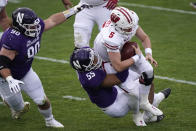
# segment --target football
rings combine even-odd
[[[131,42],[129,41],[125,43],[122,48],[121,53],[121,59],[122,61],[127,59],[130,58],[135,55],[135,51],[133,47],[131,46],[133,46],[137,47],[137,43],[135,42]]]

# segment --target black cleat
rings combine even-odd
[[[163,93],[165,97],[165,99],[170,95],[171,91],[171,89],[169,88],[167,88],[161,91],[161,93]]]
[[[194,8],[196,8],[196,2],[191,2],[190,5],[191,6]]]
[[[155,122],[158,122],[164,119],[165,116],[163,115],[165,114],[157,116],[157,121]]]

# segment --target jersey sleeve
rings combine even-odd
[[[20,33],[13,29],[14,30],[7,30],[3,35],[1,41],[2,47],[3,47],[9,50],[16,50],[16,51],[20,50],[21,45],[20,42],[21,44],[20,40],[21,41],[20,37]],[[11,33],[12,32],[14,33]]]
[[[106,76],[106,72],[100,69],[96,69],[98,70],[89,71],[91,72],[86,72],[82,74],[79,74],[79,78],[80,82],[81,83],[83,87],[88,87],[96,89],[98,87],[99,87],[105,78]]]
[[[40,18],[39,17],[41,28],[40,34],[42,34],[44,31],[45,25],[44,21]]]

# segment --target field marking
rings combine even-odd
[[[87,99],[85,98],[77,97],[71,96],[63,96],[63,98],[68,99],[80,101],[83,101]]]
[[[138,7],[152,9],[157,10],[161,10],[170,12],[174,12],[178,13],[187,14],[196,15],[196,12],[192,11],[188,11],[176,9],[165,8],[156,6],[149,6],[140,4],[130,3],[124,2],[120,2],[119,5],[125,6],[129,6]]]
[[[165,80],[171,81],[179,83],[187,84],[192,85],[196,85],[196,82],[192,81],[180,80],[173,78],[165,77],[163,76],[159,76],[155,75],[155,78]],[[44,60],[53,62],[58,63],[68,64],[69,62],[65,60],[59,60],[51,58],[36,56],[34,57],[37,59]]]
[[[8,2],[13,3],[21,3],[21,0],[8,0]]]

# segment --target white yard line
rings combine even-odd
[[[13,3],[17,3],[15,4],[20,3],[21,3],[21,0],[8,0],[8,2]]]
[[[162,76],[159,76],[155,75],[155,78],[160,79],[171,81],[179,83],[187,84],[192,85],[196,85],[196,82],[192,81],[180,80],[173,78],[166,77]],[[64,60],[59,60],[51,58],[36,56],[34,57],[37,59],[44,60],[53,62],[57,63],[61,63],[65,64],[70,63],[68,61]]]
[[[63,98],[68,99],[80,101],[83,101],[87,99],[85,98],[77,97],[71,96],[63,96]]]
[[[196,15],[196,12],[192,11],[188,11],[176,9],[165,8],[161,7],[153,6],[149,6],[140,4],[130,3],[124,2],[120,2],[119,5],[126,6],[138,7],[142,8],[146,8],[150,9],[159,10],[171,12],[182,13],[183,14],[187,14]]]

